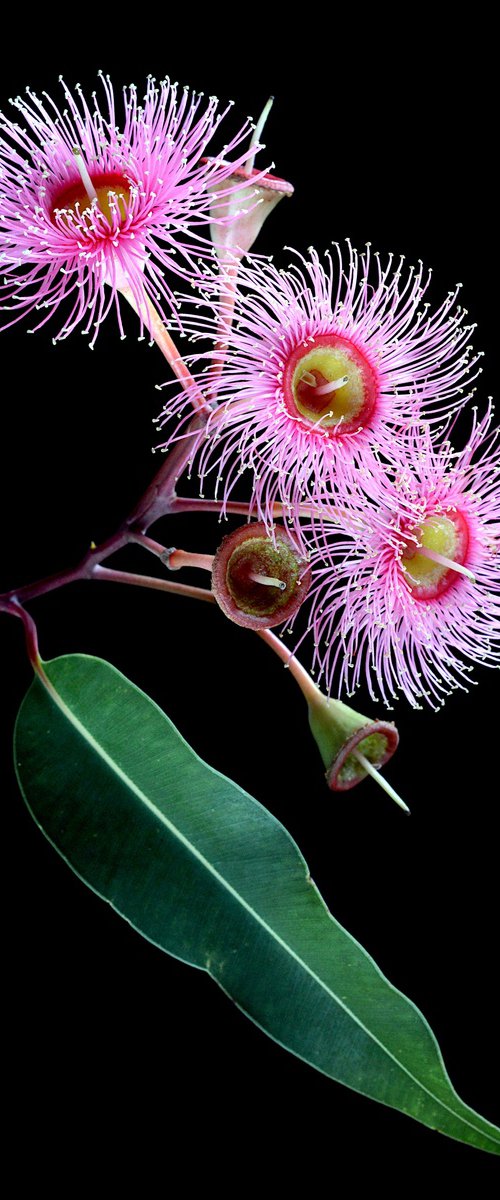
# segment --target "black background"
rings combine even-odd
[[[72,875],[33,825],[19,796],[10,765],[13,716],[30,681],[20,623],[1,618],[2,699],[9,716],[2,730],[5,840],[4,958],[8,965],[9,1037],[15,1052],[10,1111],[34,1136],[46,1135],[42,1160],[56,1178],[63,1145],[83,1167],[105,1150],[110,1166],[141,1160],[145,1190],[164,1157],[238,1190],[240,1175],[306,1170],[310,1184],[334,1185],[347,1169],[355,1186],[368,1168],[375,1182],[431,1170],[487,1179],[495,1162],[325,1079],[265,1038],[208,979],[150,946]],[[265,646],[206,604],[109,585],[77,584],[33,603],[44,659],[75,650],[105,656],[157,700],[202,757],[245,787],[283,821],[299,845],[331,910],[372,955],[387,976],[421,1008],[438,1038],[453,1083],[465,1101],[493,1120],[500,1118],[494,1080],[498,1067],[497,930],[497,675],[477,669],[477,687],[449,699],[443,713],[414,712],[402,702],[396,714],[401,746],[387,773],[413,810],[409,820],[369,782],[343,798],[328,793],[300,694]],[[496,370],[492,84],[487,54],[489,30],[473,27],[446,46],[421,30],[370,28],[355,20],[282,28],[273,37],[248,13],[241,31],[219,11],[205,25],[187,29],[179,17],[55,47],[50,38],[30,30],[23,52],[1,77],[0,103],[9,115],[8,96],[29,84],[62,99],[57,76],[92,91],[98,67],[111,73],[116,86],[164,74],[234,102],[237,116],[258,115],[270,92],[277,98],[266,131],[269,157],[297,191],[271,215],[256,248],[287,262],[282,245],[323,247],[344,237],[433,266],[435,303],[460,278],[471,319],[479,323],[474,345],[486,352],[478,400],[496,391]],[[115,529],[160,464],[151,454],[159,396],[153,386],[169,377],[158,351],[136,342],[134,317],[126,313],[128,339],[122,343],[111,315],[91,354],[79,333],[53,348],[59,319],[29,339],[22,323],[2,335],[2,589],[62,569]],[[211,553],[221,536],[215,516],[156,525],[159,540]],[[148,556],[130,552],[115,565],[151,571]]]

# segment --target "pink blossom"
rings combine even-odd
[[[401,692],[415,708],[424,700],[436,709],[453,689],[465,687],[474,662],[497,666],[500,661],[500,505],[498,428],[491,431],[492,406],[481,421],[474,412],[473,430],[464,449],[456,453],[447,439],[433,445],[428,425],[409,430],[404,437],[408,465],[387,477],[378,505],[385,519],[372,521],[372,504],[366,503],[356,522],[343,519],[344,530],[339,532],[338,513],[325,510],[304,531],[311,543],[312,584],[309,596],[312,607],[308,629],[314,633],[314,664],[329,689],[347,690],[349,697],[365,681],[372,697],[389,705]]]
[[[469,344],[472,329],[457,301],[458,286],[433,313],[424,300],[431,274],[390,260],[385,266],[369,250],[360,255],[349,244],[346,264],[339,247],[322,262],[314,249],[284,272],[270,261],[253,259],[240,268],[238,292],[234,296],[234,269],[205,270],[204,302],[183,320],[194,340],[209,337],[216,343],[218,331],[234,301],[235,319],[228,346],[188,358],[193,367],[208,356],[208,365],[197,379],[218,400],[204,433],[192,441],[202,492],[214,476],[213,491],[224,507],[243,472],[250,472],[252,484],[251,506],[270,529],[278,502],[297,530],[300,508],[324,487],[341,503],[356,502],[360,492],[376,496],[383,464],[401,455],[403,429],[421,414],[433,422],[462,402],[464,391],[478,372]],[[185,410],[185,395],[168,400],[160,423]]]
[[[62,80],[66,106],[62,112],[45,92],[43,101],[27,88],[27,97],[13,100],[23,124],[12,122],[0,115],[0,267],[3,277],[0,292],[1,307],[14,314],[6,323],[11,324],[33,311],[46,310],[34,327],[44,325],[60,302],[70,296],[74,304],[54,342],[65,337],[84,319],[84,334],[94,330],[91,345],[111,305],[115,304],[123,337],[117,292],[127,289],[143,316],[148,297],[169,314],[176,303],[165,275],[165,269],[187,278],[196,273],[192,250],[209,252],[208,221],[230,221],[224,207],[237,189],[248,194],[248,180],[235,180],[234,172],[249,156],[250,148],[231,162],[229,158],[250,130],[248,122],[224,149],[224,159],[202,157],[227,110],[219,112],[216,98],[207,100],[167,81],[148,80],[142,103],[133,84],[123,90],[123,123],[117,114],[111,81],[100,74],[105,100],[101,110],[94,92],[90,104],[77,84],[74,97]]]

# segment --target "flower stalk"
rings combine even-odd
[[[326,780],[331,790],[338,791],[350,790],[369,774],[380,787],[406,812],[410,811],[405,803],[381,774],[378,768],[388,762],[398,745],[399,737],[394,723],[382,721],[372,721],[340,701],[329,698],[322,693],[298,659],[288,651],[279,638],[268,629],[258,631],[259,635],[279,657],[295,679],[307,703],[310,728],[319,750],[326,770]]]
[[[120,292],[138,316],[142,324],[146,325],[153,339],[184,389],[195,412],[204,413],[208,415],[211,410],[211,404],[205,399],[167,329],[164,322],[148,296],[144,297],[140,305],[131,288],[121,287]]]

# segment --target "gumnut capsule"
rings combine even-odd
[[[273,537],[269,535],[263,522],[243,525],[224,538],[214,557],[212,576],[212,588],[215,598],[227,617],[238,624],[256,630],[275,626],[289,619],[301,605],[310,586],[311,572],[307,559],[283,526],[273,526]]]
[[[309,721],[310,727],[319,749],[326,769],[326,779],[331,791],[347,791],[366,777],[367,768],[363,763],[363,758],[377,770],[388,762],[398,746],[399,736],[394,723],[382,720],[371,720],[340,701],[328,698],[315,687],[308,695]]]

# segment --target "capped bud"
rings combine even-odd
[[[290,618],[300,606],[306,595],[311,581],[311,572],[306,558],[284,527],[276,525],[270,538],[264,523],[257,522],[242,526],[224,538],[214,557],[212,576],[212,589],[218,603],[226,615],[237,624],[254,629],[270,628]]]
[[[370,766],[378,770],[394,755],[400,737],[394,724],[386,721],[370,720],[342,702],[327,697],[315,687],[308,693],[309,724],[321,754],[326,770],[326,778],[330,789],[337,791],[348,790],[365,778]]]

